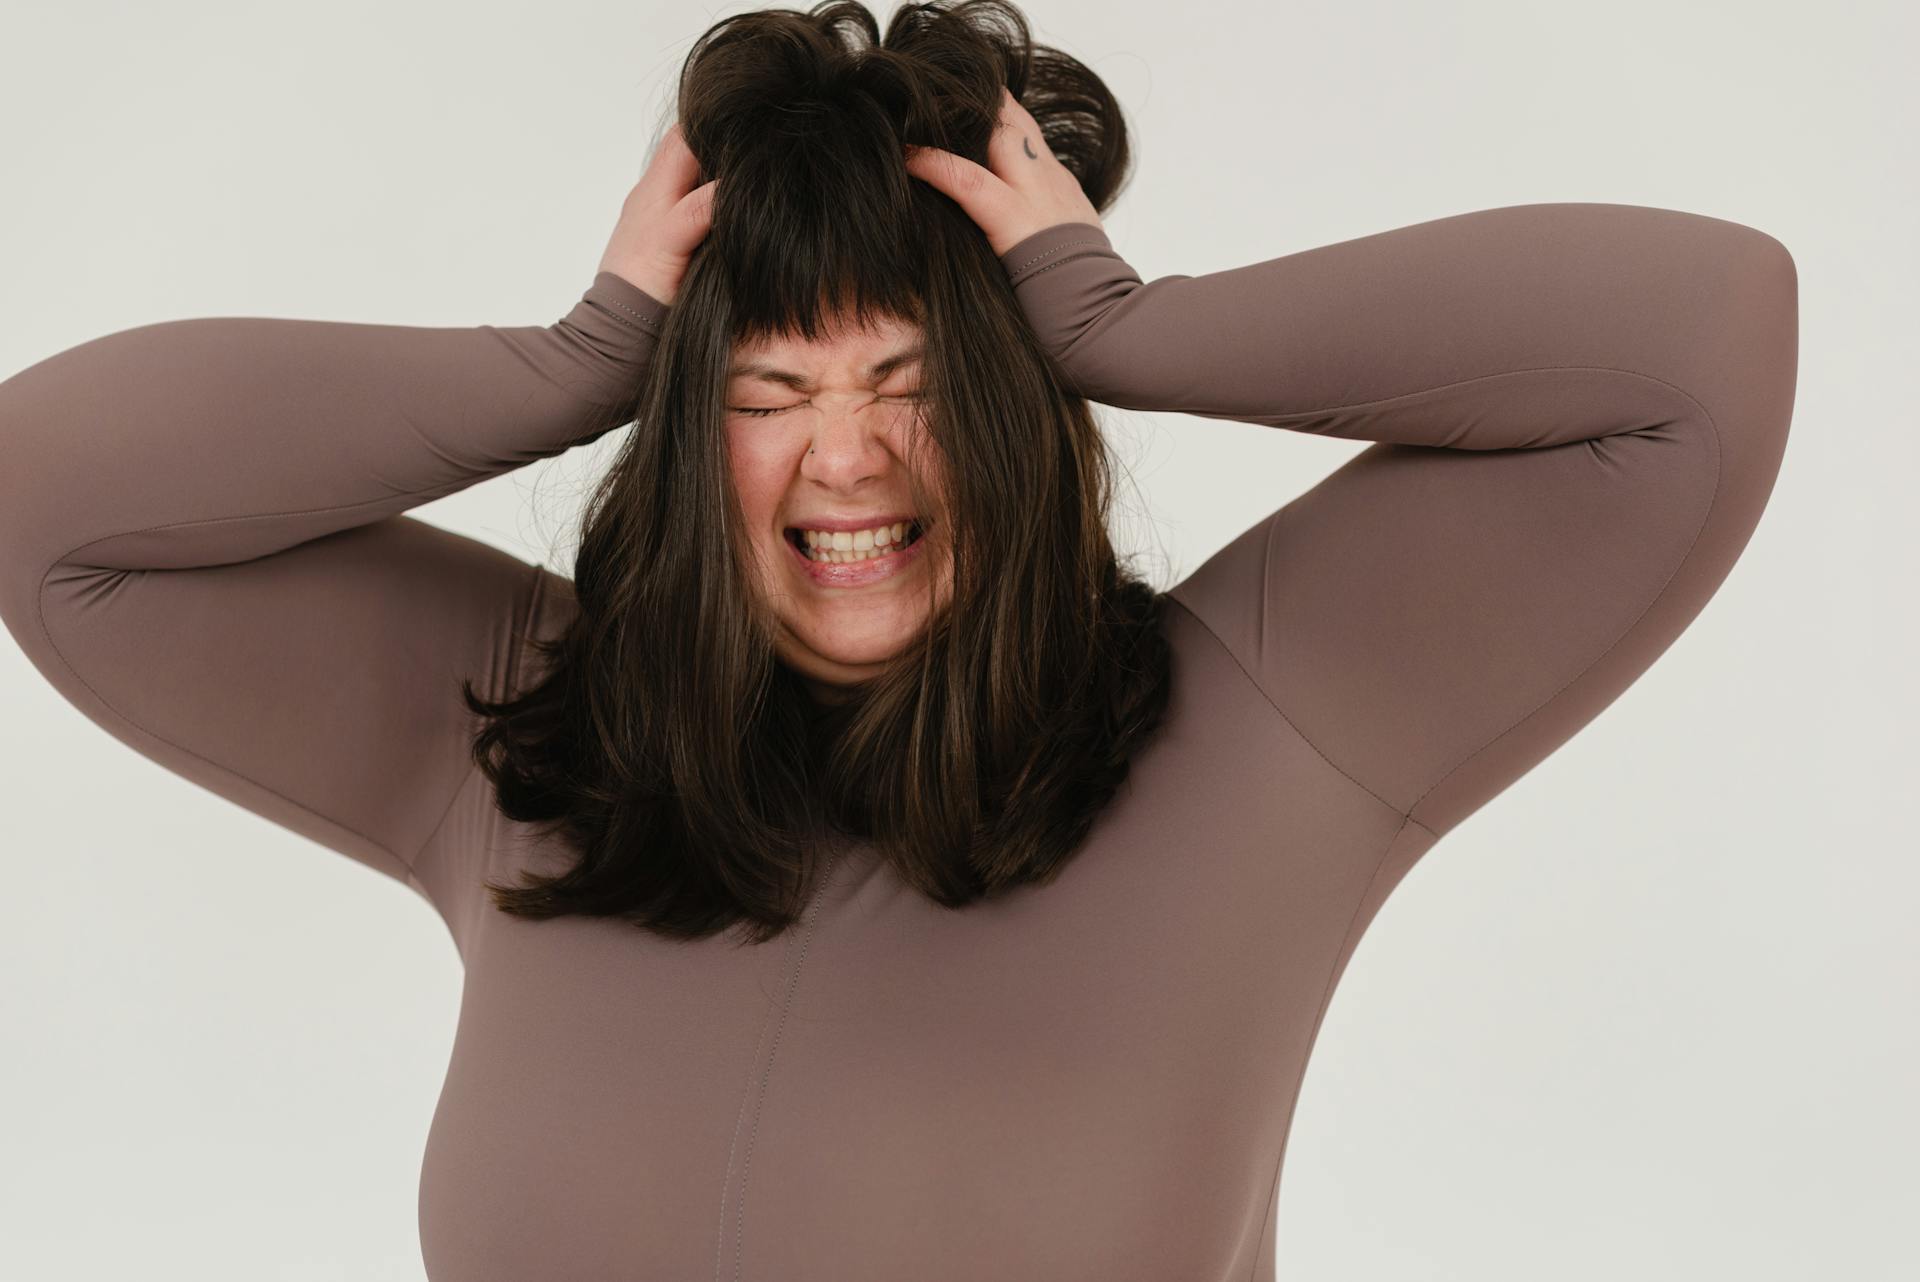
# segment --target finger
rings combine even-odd
[[[674,204],[660,248],[672,257],[684,259],[704,240],[711,227],[714,198],[718,182],[716,178],[696,187]]]
[[[1044,165],[1055,159],[1036,124],[1023,124],[1017,121],[1010,121],[995,129],[988,146],[988,160],[991,170],[1005,182],[1017,187],[1038,177]]]
[[[718,184],[718,178],[702,184],[695,188],[678,203],[677,211],[696,234],[696,239],[703,238],[711,226],[714,202]]]
[[[905,157],[905,166],[911,174],[922,179],[955,201],[978,224],[984,227],[996,225],[1002,215],[1010,209],[1015,199],[1012,189],[988,169],[953,153],[934,147],[914,147]]]
[[[1002,86],[1000,114],[988,145],[988,163],[993,172],[1004,180],[1015,184],[1036,172],[1036,166],[1053,159],[1037,121],[1007,88]]]
[[[637,186],[650,198],[676,201],[690,191],[699,180],[699,163],[684,138],[679,123],[675,121],[663,135]]]
[[[1018,97],[1014,95],[1010,88],[1003,86],[1002,91],[1000,115],[1002,119],[1038,132],[1040,124]]]

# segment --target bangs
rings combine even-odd
[[[732,339],[743,344],[787,335],[814,342],[838,327],[869,328],[883,321],[896,320],[924,327],[927,318],[925,273],[909,264],[926,262],[925,254],[906,242],[920,238],[863,235],[855,242],[856,227],[818,228],[805,245],[762,246],[760,252],[730,259],[726,277],[732,308]]]

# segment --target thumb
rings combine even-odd
[[[718,178],[694,188],[679,199],[671,211],[668,227],[662,238],[661,248],[675,256],[689,256],[704,239],[710,229]]]

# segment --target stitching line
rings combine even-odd
[[[1718,505],[1724,478],[1724,440],[1716,420],[1705,404],[1684,390],[1670,383],[1665,383],[1697,408],[1709,426],[1714,446],[1714,482],[1706,511],[1679,559],[1645,605],[1601,652],[1559,687],[1501,731],[1464,755],[1419,794],[1408,808],[1408,814],[1462,767],[1532,718],[1611,654],[1665,596],[1671,584],[1690,560]]]
[[[1045,259],[1079,246],[1090,246],[1114,254],[1108,243],[1092,239],[1082,239],[1066,242],[1029,259],[1019,264],[1012,269],[1015,284],[1020,283],[1021,274],[1028,268]],[[1037,270],[1034,275],[1040,274]]]
[[[422,489],[399,492],[353,503],[325,507],[245,513],[228,516],[167,522],[135,529],[116,531],[92,538],[68,551],[49,567],[47,573],[64,565],[73,565],[71,558],[93,545],[131,535],[165,530],[280,517],[306,516],[345,511],[388,503],[399,498],[411,498],[427,495],[440,497],[445,486],[433,486]],[[81,567],[86,568],[111,568],[107,567]]]
[[[611,318],[631,327],[638,328],[654,337],[659,337],[659,331],[654,321],[641,313],[616,300],[608,299],[604,301],[610,309],[615,309]],[[618,314],[626,312],[626,317]]]
[[[222,523],[343,512],[385,504],[397,499],[445,496],[476,482],[473,477],[463,477],[453,482],[395,493],[353,503],[312,508],[279,510],[163,523],[99,535],[74,546],[46,567],[35,589],[35,618],[46,644],[73,678],[105,707],[126,724],[188,756],[242,780],[341,831],[355,837],[392,858],[413,882],[419,882],[414,863],[372,836],[319,811],[237,769],[204,756],[136,720],[103,695],[72,663],[54,638],[46,622],[44,604],[47,583],[55,570],[73,565],[73,558],[89,547],[118,538],[164,530],[217,525]],[[548,380],[551,384],[589,404],[601,405],[572,388]],[[446,817],[444,810],[433,831],[415,852],[415,861],[439,830]],[[449,811],[468,781],[465,775],[448,804]],[[122,573],[155,573],[148,569],[116,571]]]
[[[1075,246],[1086,245],[1103,246],[1103,241],[1091,238],[1084,238],[1076,240],[1070,240],[1047,250],[1015,266],[1016,272]]]
[[[546,593],[547,576],[542,565],[536,562],[532,568],[533,583],[524,625],[512,635],[507,663],[507,688],[501,691],[499,697],[504,698],[511,694],[519,682],[528,642],[537,626]]]
[[[734,1178],[734,1157],[738,1148],[741,1126],[748,1115],[749,1103],[752,1093],[750,1072],[748,1082],[743,1088],[735,1126],[729,1146],[717,1219],[714,1278],[719,1280],[724,1262],[726,1212]],[[769,1012],[769,1018],[763,1020],[754,1048],[749,1068],[760,1061],[761,1047],[765,1040],[771,1017]],[[783,953],[793,953],[797,936],[789,934],[784,941]]]
[[[1327,763],[1398,814],[1411,820],[1411,810],[1473,759],[1526,722],[1605,659],[1664,597],[1668,587],[1689,561],[1718,504],[1724,476],[1724,442],[1722,432],[1708,407],[1685,389],[1663,378],[1624,368],[1592,365],[1551,365],[1482,375],[1376,399],[1270,416],[1258,421],[1258,425],[1280,426],[1282,420],[1308,419],[1343,410],[1383,405],[1487,380],[1559,370],[1616,373],[1651,382],[1674,392],[1696,408],[1707,423],[1713,439],[1715,479],[1707,510],[1673,569],[1645,605],[1598,655],[1542,700],[1503,729],[1459,758],[1415,798],[1407,810],[1400,809],[1334,762],[1298,726],[1210,625],[1170,591],[1166,594],[1209,632],[1279,715]],[[1593,443],[1624,431],[1562,444]],[[1440,835],[1423,823],[1419,825],[1437,839]],[[1189,412],[1193,411],[1161,407],[1166,412]]]
[[[81,549],[75,548],[43,571],[35,596],[36,621],[49,647],[67,670],[89,693],[124,723],[188,756],[242,780],[341,831],[348,833],[387,855],[405,872],[406,879],[419,880],[411,864],[384,843],[361,831],[301,802],[241,771],[213,760],[153,730],[124,712],[97,689],[72,663],[60,648],[46,622],[44,608],[47,581],[55,570],[67,564],[67,558]],[[108,535],[90,542],[100,542],[116,536]],[[117,571],[121,573],[154,573],[146,571]]]
[[[394,497],[412,497],[435,492],[437,486],[393,496],[330,507],[279,511],[165,523],[102,535],[75,546],[48,566],[41,576],[35,595],[36,620],[50,649],[82,687],[126,724],[184,754],[231,775],[363,841],[391,857],[413,881],[419,881],[416,864],[440,830],[471,776],[464,774],[431,831],[409,859],[374,837],[267,785],[251,775],[192,750],[135,719],[110,700],[82,674],[60,648],[46,622],[44,608],[47,581],[55,570],[73,564],[72,559],[87,548],[116,538],[162,530],[286,516],[300,516],[343,511],[386,503]],[[535,587],[527,621],[530,627],[545,586],[536,567]],[[510,674],[517,677],[519,660],[524,649],[516,632],[508,667]],[[149,574],[154,570],[118,570],[117,572]]]
[[[1252,413],[1247,417],[1239,417],[1238,412],[1225,413],[1187,406],[1155,405],[1150,412],[1183,413],[1212,418],[1224,418],[1260,426],[1280,426],[1289,421],[1304,420],[1348,410],[1379,407],[1485,381],[1559,371],[1612,373],[1644,380],[1671,390],[1698,406],[1699,402],[1683,389],[1659,377],[1620,367],[1573,364],[1560,364],[1525,367],[1463,378],[1373,399],[1317,407],[1310,409],[1271,414]],[[1615,435],[1626,435],[1630,432],[1609,432],[1560,444],[1567,445],[1591,442]],[[1358,439],[1374,443],[1415,444],[1363,437]],[[1555,446],[1509,446],[1498,449],[1559,448]],[[1459,448],[1450,446],[1428,446],[1427,448]]]
[[[525,651],[524,636],[535,628],[544,596],[546,578],[541,565],[535,564],[533,568],[534,581],[524,628],[513,631],[509,640],[509,653],[506,663],[506,689],[491,694],[494,699],[504,698],[519,683],[520,667]],[[410,867],[417,867],[425,853],[439,835],[456,804],[475,778],[485,778],[477,768],[469,765],[432,828],[416,849]],[[451,697],[458,698],[457,686]]]
[[[1383,805],[1394,815],[1404,820],[1411,818],[1406,811],[1401,810],[1331,759],[1290,717],[1209,623],[1170,591],[1164,594],[1165,598],[1177,605],[1207,633],[1240,671],[1254,689],[1296,735],[1312,749],[1326,764]]]
[[[771,1045],[761,1072],[757,1096],[754,1101],[753,1122],[742,1163],[740,1199],[736,1217],[734,1282],[739,1282],[743,1266],[744,1218],[751,1157],[764,1107],[765,1097],[781,1035],[791,1009],[791,1001],[813,936],[820,904],[840,857],[839,850],[834,850],[821,874],[821,880],[804,915],[806,924],[798,956],[788,976]],[[723,1186],[721,1219],[723,1233],[727,1188]]]
[[[409,864],[410,870],[417,870],[420,861],[439,834],[460,798],[474,779],[482,777],[476,769],[470,767],[462,776],[428,835],[416,849],[413,857]]]

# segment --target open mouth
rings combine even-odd
[[[899,553],[915,545],[925,533],[925,523],[916,518],[892,526],[838,536],[824,532],[810,533],[798,527],[788,527],[784,533],[788,542],[810,562],[836,564],[857,564]]]

